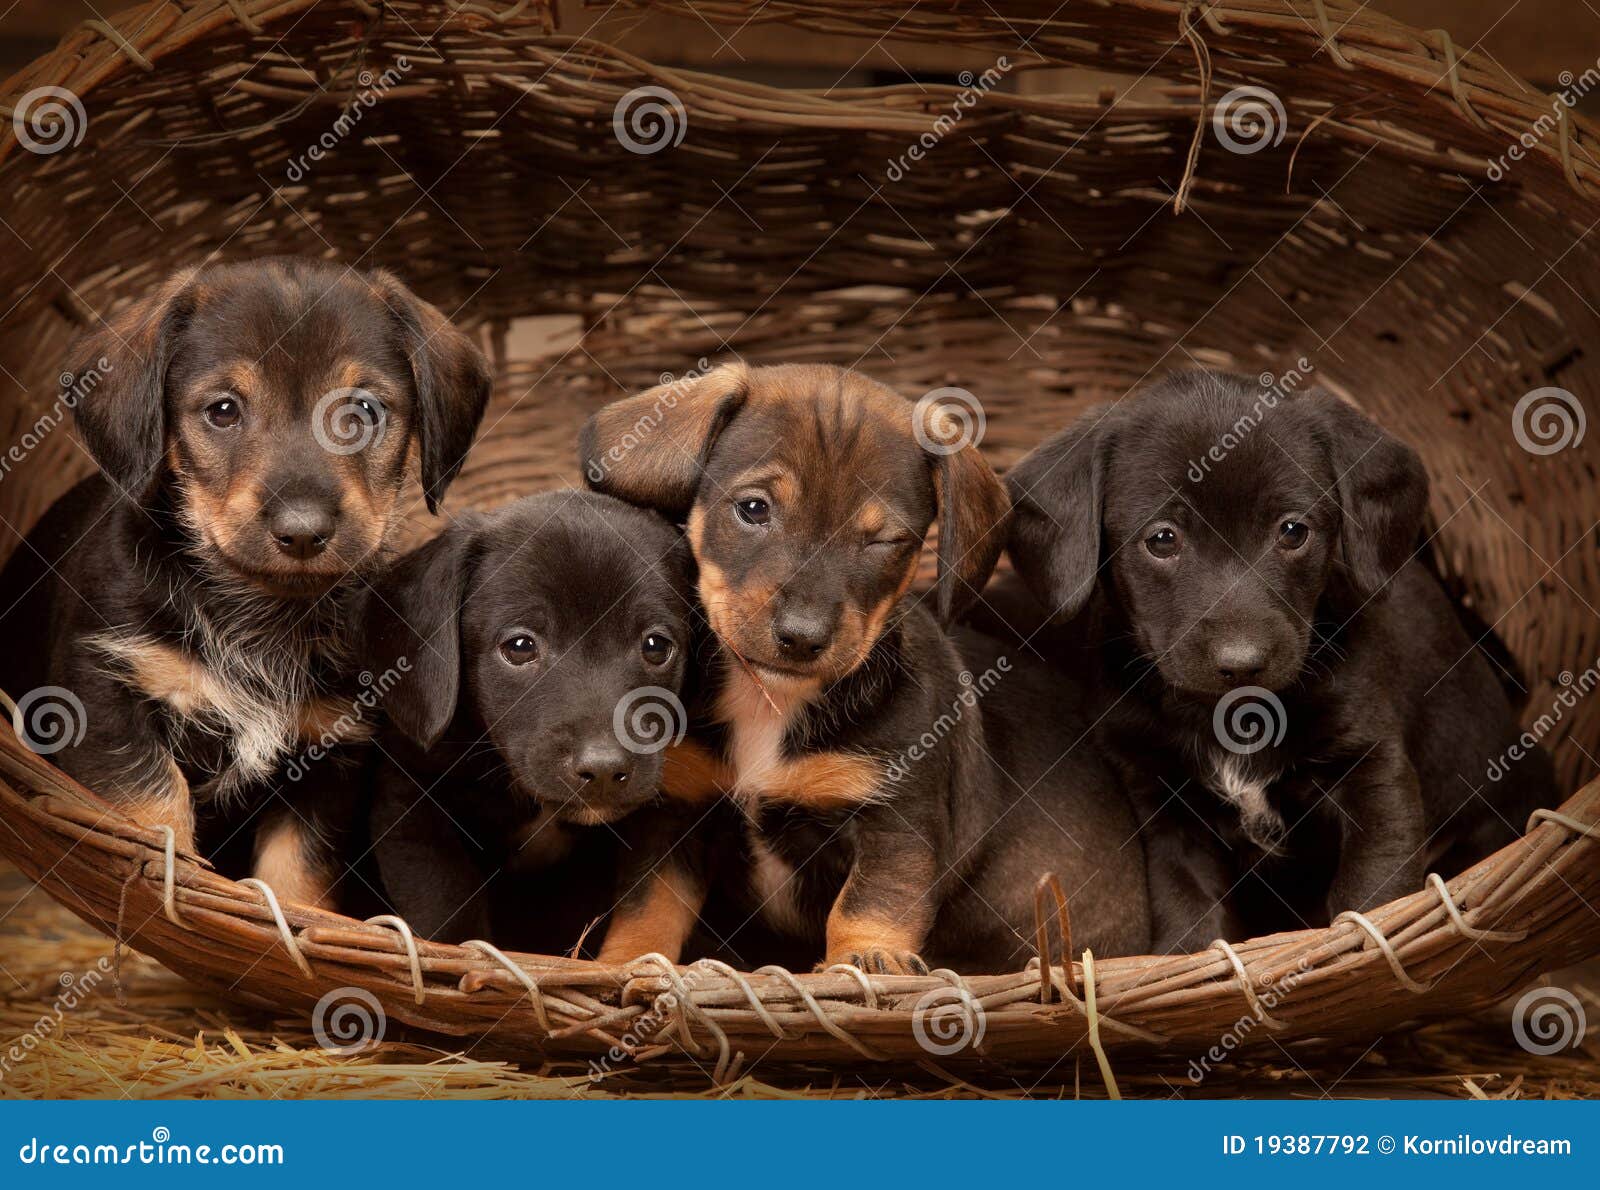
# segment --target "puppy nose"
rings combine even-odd
[[[1259,678],[1265,668],[1266,650],[1257,643],[1244,640],[1223,641],[1214,647],[1213,658],[1219,674],[1224,681],[1239,684],[1250,683]]]
[[[773,618],[773,635],[780,653],[786,658],[798,661],[810,661],[822,653],[831,642],[834,628],[833,618],[808,609],[784,609]]]
[[[568,759],[568,770],[585,797],[606,797],[624,793],[633,772],[633,756],[612,739],[590,741],[579,746]]]
[[[306,501],[283,502],[272,510],[268,519],[268,529],[281,552],[297,560],[307,560],[323,552],[335,531],[336,512],[320,502]]]

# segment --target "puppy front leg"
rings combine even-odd
[[[1330,917],[1347,910],[1364,911],[1418,890],[1422,886],[1426,837],[1425,817],[1417,774],[1398,748],[1376,750],[1335,786],[1332,796],[1340,811],[1340,857],[1327,899]]]
[[[1194,837],[1194,830],[1162,813],[1146,830],[1145,839],[1154,952],[1161,954],[1197,953],[1219,937],[1230,940],[1238,933],[1226,901],[1233,880],[1227,864],[1215,848]]]
[[[915,831],[903,827],[899,830],[862,830],[858,836],[856,859],[840,893],[833,904],[826,923],[826,955],[823,965],[846,964],[877,974],[925,974],[929,968],[920,956],[938,911],[936,888],[941,879],[936,855]]]
[[[681,857],[669,854],[631,884],[614,909],[597,960],[618,966],[645,954],[658,953],[675,963],[679,961],[707,898],[707,885],[703,875]]]
[[[370,819],[373,851],[385,899],[393,913],[406,920],[418,937],[451,944],[473,939],[490,940],[492,921],[483,866],[472,854],[453,820],[389,761],[381,761]]]

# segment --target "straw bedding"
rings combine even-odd
[[[974,65],[1109,64],[1160,78],[1152,98],[1024,97],[991,90],[921,164],[891,181],[885,168],[960,97],[950,86],[796,92],[656,67],[620,49],[552,30],[540,6],[199,2],[149,5],[81,30],[0,90],[8,109],[41,85],[71,88],[86,110],[86,143],[42,156],[0,131],[0,179],[17,248],[0,257],[0,365],[26,392],[0,406],[0,437],[17,442],[48,413],[65,345],[102,312],[207,253],[309,252],[392,268],[493,346],[500,379],[483,438],[451,496],[452,507],[492,506],[534,488],[572,482],[571,440],[584,415],[609,399],[723,355],[852,363],[912,394],[954,383],[981,395],[988,452],[1001,467],[1094,401],[1113,400],[1164,367],[1196,362],[1271,374],[1313,357],[1315,376],[1420,448],[1434,481],[1431,552],[1448,584],[1504,640],[1524,679],[1532,721],[1600,657],[1600,572],[1593,540],[1600,434],[1530,452],[1513,429],[1522,395],[1557,385],[1593,403],[1599,362],[1585,347],[1600,292],[1593,227],[1595,130],[1477,56],[1344,3],[1110,1],[1051,15],[1055,5],[856,5],[791,2],[701,5],[711,20],[784,20],[841,33],[929,38],[969,47]],[[667,990],[680,1005],[634,1056],[735,1084],[756,1061],[808,1069],[927,1069],[910,1019],[943,979],[669,969],[647,961],[623,969],[413,942],[394,929],[270,903],[119,818],[0,730],[0,850],[77,916],[201,985],[301,1018],[327,991],[355,985],[375,996],[392,1022],[555,1062],[584,1062],[614,1046]],[[1599,785],[1590,785],[1506,851],[1355,921],[1193,955],[1102,960],[1051,954],[1042,969],[969,979],[953,990],[985,1011],[983,1046],[940,1058],[940,1071],[964,1079],[1081,1057],[1098,1086],[1116,1065],[1203,1052],[1269,989],[1293,983],[1245,1051],[1330,1041],[1349,1053],[1415,1018],[1454,1020],[1557,966],[1600,951]],[[44,434],[0,485],[0,517],[20,531],[89,464],[65,432]],[[1208,120],[1231,87],[1268,86],[1286,109],[1283,144],[1248,155],[1220,150]],[[668,87],[683,105],[685,137],[659,155],[629,153],[612,132],[617,105],[639,86]],[[1594,777],[1600,700],[1581,701],[1545,735],[1569,790]],[[584,333],[575,349],[532,360],[510,352],[512,318],[577,314]],[[287,167],[385,77],[354,131],[298,176]],[[1475,1072],[1546,1086],[1503,1053]],[[1493,185],[1485,171],[1519,137],[1532,147]],[[1462,1055],[1472,1052],[1446,1024],[1426,1036]],[[460,1085],[511,1089],[476,1069]]]

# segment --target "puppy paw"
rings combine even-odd
[[[874,947],[851,951],[827,958],[815,969],[820,972],[831,966],[842,964],[852,966],[868,974],[895,975],[927,975],[930,969],[920,956],[911,952]]]

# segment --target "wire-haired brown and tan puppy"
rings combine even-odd
[[[1143,945],[1143,870],[1132,817],[1086,749],[1064,756],[1054,742],[1078,713],[1066,684],[976,638],[956,642],[944,628],[977,596],[1003,545],[1009,501],[993,470],[947,414],[927,404],[917,406],[858,372],[823,366],[748,367],[738,363],[612,404],[592,418],[581,439],[581,462],[592,485],[686,522],[705,613],[720,646],[697,767],[669,757],[667,792],[683,797],[695,783],[729,791],[744,814],[748,853],[736,868],[735,894],[770,925],[806,943],[814,957],[882,973],[924,970],[926,963],[998,970],[1019,964],[1031,951],[1034,883],[1053,871],[1073,894],[1080,941],[1111,951]],[[910,594],[925,535],[938,526],[937,618]],[[630,959],[651,941],[622,921],[613,924],[603,958]],[[1061,717],[1027,731],[1027,716],[1049,709]]]
[[[0,683],[16,697],[44,684],[68,689],[85,707],[83,738],[54,757],[70,774],[115,801],[140,823],[171,828],[180,850],[195,850],[196,803],[225,803],[249,794],[294,752],[346,722],[356,687],[346,662],[351,603],[403,513],[402,486],[415,451],[429,509],[443,496],[473,440],[488,397],[490,374],[481,351],[393,276],[309,260],[278,258],[186,269],[122,311],[78,348],[76,374],[96,374],[75,409],[79,436],[101,470],[60,498],[16,551],[0,582],[8,636],[22,644],[0,667]],[[304,819],[279,801],[261,815],[254,868],[290,900],[324,902],[330,875],[314,857],[315,806]]]

